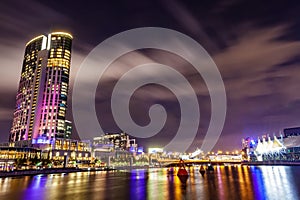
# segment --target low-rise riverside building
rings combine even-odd
[[[90,142],[64,138],[57,138],[50,140],[43,140],[43,138],[40,138],[36,141],[20,141],[12,143],[5,143],[0,146],[0,165],[1,169],[6,171],[15,168],[19,168],[18,166],[19,160],[23,160],[23,166],[28,165],[25,163],[30,163],[32,169],[36,163],[34,162],[43,161],[47,160],[51,165],[51,167],[75,167],[86,166],[90,164],[92,159],[91,154]],[[30,159],[32,162],[29,162]]]
[[[256,140],[250,137],[243,139],[242,143],[243,147],[243,151],[248,155],[247,159],[251,161],[289,161],[296,162],[294,161],[300,162],[300,127],[294,128],[288,128],[283,130],[283,134],[277,137],[275,135],[273,136],[265,135],[260,138]]]
[[[51,160],[63,162],[68,163],[71,161],[75,164],[82,163],[86,164],[90,163],[91,159],[90,142],[88,141],[80,141],[71,139],[61,138],[56,138],[54,141],[50,142],[47,146],[42,149],[42,156],[43,158],[47,158]]]
[[[41,157],[41,150],[30,147],[15,147],[4,144],[0,146],[0,171],[10,171],[14,169],[18,163],[18,160],[27,160],[40,159]]]
[[[106,163],[107,163],[108,166],[113,165],[119,164],[124,165],[131,165],[134,159],[132,158],[138,158],[135,156],[142,154],[143,154],[143,148],[139,147],[138,146],[135,139],[130,137],[128,134],[124,133],[107,133],[103,135],[98,137],[93,138],[93,140],[91,145],[92,151],[92,155],[95,159],[100,160]]]

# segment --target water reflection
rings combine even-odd
[[[135,199],[134,198],[142,200],[147,198],[147,192],[146,187],[147,189],[148,172],[144,170],[133,170],[130,174],[130,195],[131,199]]]
[[[37,199],[42,200],[65,200],[88,199],[94,200],[103,199],[189,199],[291,199],[297,199],[300,195],[299,187],[300,183],[300,167],[274,166],[249,167],[247,166],[221,166],[215,167],[214,173],[205,173],[203,177],[199,171],[199,166],[188,168],[189,176],[187,180],[182,182],[176,174],[168,174],[166,169],[160,169],[138,170],[114,172],[88,172],[52,175],[43,175],[12,178],[4,178],[0,179],[0,199],[7,199],[12,200],[16,199],[33,200]]]
[[[274,199],[278,197],[278,196],[285,197],[285,199],[294,199],[298,198],[297,192],[297,188],[295,187],[300,187],[294,183],[289,180],[293,180],[293,174],[291,170],[291,168],[287,168],[282,166],[274,166],[276,167],[268,168],[261,168],[263,180],[265,188],[265,192],[266,196],[271,197]]]

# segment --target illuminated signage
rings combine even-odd
[[[143,153],[144,152],[143,147],[138,147],[137,152],[139,153]]]
[[[130,148],[130,152],[136,152],[135,147],[131,146]]]
[[[39,137],[36,139],[32,139],[32,144],[50,144],[51,141],[48,139],[46,138],[48,137]]]
[[[163,148],[148,148],[148,153],[162,153],[163,152]]]

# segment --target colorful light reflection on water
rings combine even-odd
[[[202,175],[199,172],[199,166],[189,168],[189,177],[186,183],[182,183],[176,175],[168,175],[166,169],[159,169],[139,170],[112,172],[87,172],[64,174],[46,175],[42,175],[0,179],[0,199],[15,200],[13,199],[36,200],[50,200],[103,199],[198,199],[297,199],[300,195],[300,167],[290,166],[262,166],[258,167],[238,166],[230,166],[226,167],[222,166],[215,167],[214,173]]]

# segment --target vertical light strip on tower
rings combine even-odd
[[[51,34],[48,34],[48,41],[47,46],[47,50],[50,50],[51,42]]]
[[[42,50],[46,49],[47,45],[47,37],[43,35],[42,44],[41,50]]]

